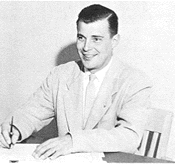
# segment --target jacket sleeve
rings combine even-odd
[[[17,127],[21,134],[21,140],[22,140],[30,136],[33,132],[38,131],[43,127],[50,123],[54,116],[54,110],[52,88],[53,78],[54,74],[54,70],[50,72],[50,73],[46,79],[33,95],[29,98],[25,104],[13,112],[7,117],[6,122],[10,122],[9,121],[13,115],[14,119],[14,125]]]
[[[102,152],[117,152],[119,151],[132,153],[136,152],[141,140],[143,133],[145,124],[146,124],[148,112],[150,110],[146,110],[150,107],[150,99],[151,85],[147,78],[137,74],[131,76],[122,84],[118,93],[117,92],[118,96],[116,96],[114,101],[109,110],[117,110],[116,122],[112,129],[106,129],[99,125],[97,128],[81,131],[75,133],[71,133],[72,138],[73,142],[73,147],[72,152],[89,152],[93,151]]]

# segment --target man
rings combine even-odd
[[[56,67],[50,73],[41,87],[34,93],[26,104],[18,110],[14,111],[5,121],[1,126],[0,145],[8,148],[11,143],[14,144],[28,137],[34,132],[39,130],[46,125],[56,116],[58,129],[58,137],[50,139],[39,145],[32,155],[36,158],[45,159],[47,158],[54,159],[62,155],[79,152],[106,152],[119,151],[135,153],[141,140],[146,120],[147,110],[149,106],[149,99],[151,86],[146,76],[141,72],[126,65],[118,60],[117,55],[112,52],[119,42],[118,25],[118,19],[116,14],[111,10],[100,5],[92,5],[83,9],[80,13],[77,22],[77,49],[81,60],[69,62]],[[13,133],[12,139],[9,135],[10,127],[10,121],[13,115],[14,120]],[[95,75],[94,81],[89,80],[89,74]]]

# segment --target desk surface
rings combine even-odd
[[[175,163],[175,162],[166,160],[159,159],[155,158],[151,158],[137,155],[133,154],[126,153],[120,152],[106,152],[104,153],[105,157],[103,157],[103,160],[107,162],[108,163]],[[33,138],[31,137],[30,139],[25,142],[26,143],[41,143],[45,140],[41,140],[41,138],[33,137]]]
[[[175,163],[175,162],[174,162],[158,159],[145,157],[137,155],[127,153],[117,152],[118,153],[112,152],[110,153],[108,152],[104,153],[79,153],[71,154],[57,158],[56,160],[50,161],[49,159],[45,161],[45,162],[49,163],[52,162],[53,164],[58,163],[63,163],[67,164],[72,162],[69,161],[76,161],[76,163],[89,163],[94,162],[103,163],[101,164],[106,163],[170,163],[168,162]],[[37,145],[38,144],[16,144],[13,149],[7,149],[1,148],[0,151],[0,161],[18,161],[23,162],[27,161],[38,162],[43,162],[42,160],[40,161],[37,160],[33,158],[32,154],[35,149]]]
[[[137,155],[127,153],[117,152],[119,153],[110,152],[112,153],[107,152],[103,154],[105,154],[105,157],[102,159],[108,163],[175,163],[175,162],[171,161],[165,160],[154,158],[145,157]]]

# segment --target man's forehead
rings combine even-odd
[[[82,33],[86,32],[85,33],[87,32],[93,34],[91,35],[96,35],[103,34],[103,36],[106,32],[107,34],[110,33],[109,29],[109,25],[107,20],[98,20],[98,21],[87,23],[81,21],[78,23],[77,30],[78,33]]]
[[[109,23],[107,19],[102,19],[98,20],[91,22],[86,23],[86,21],[81,21],[81,19],[78,23],[78,27],[80,25],[92,26],[96,26],[101,25],[109,27]]]

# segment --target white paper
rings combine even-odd
[[[9,149],[4,148],[0,148],[0,160],[9,161],[33,161],[35,160],[32,155],[32,154],[35,149],[37,145],[38,144],[16,144],[13,148]]]
[[[9,163],[22,163],[27,162],[38,163],[42,162],[43,163],[49,163],[70,164],[76,162],[76,164],[80,164],[93,163],[107,163],[101,159],[105,156],[104,155],[103,153],[78,153],[61,156],[54,160],[47,159],[45,160],[38,160],[33,157],[32,154],[35,149],[37,145],[38,144],[17,144],[11,149],[0,148],[0,162]]]

